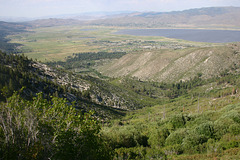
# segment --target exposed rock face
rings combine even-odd
[[[51,68],[45,64],[44,64],[37,62],[33,62],[31,63],[32,71],[33,73],[39,75],[42,79],[46,78],[62,86],[65,86],[70,87],[75,90],[83,92],[87,92],[89,93],[90,101],[94,102],[94,103],[106,106],[113,108],[123,109],[127,110],[131,108],[132,109],[134,108],[134,104],[124,98],[118,93],[116,92],[120,89],[118,88],[109,89],[114,86],[111,86],[107,83],[98,79],[91,77],[93,78],[80,77],[75,74],[71,72],[63,71],[60,70],[62,69],[55,69]],[[77,99],[76,95],[68,93],[63,97],[65,97],[71,102],[76,101]]]
[[[38,69],[42,72],[40,76],[47,76],[47,78],[58,83],[60,85],[70,85],[71,87],[80,91],[88,90],[90,88],[90,84],[87,82],[81,79],[76,78],[76,76],[71,73],[63,72],[61,74],[61,71],[54,69],[53,69],[49,67],[45,64],[39,63],[40,62],[35,62],[31,65],[35,68]]]

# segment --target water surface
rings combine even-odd
[[[240,31],[226,30],[209,30],[191,29],[123,29],[125,30],[120,30],[114,34],[123,34],[139,36],[160,36],[169,38],[173,38],[186,40],[191,41],[202,42],[219,43],[236,42],[240,41]]]

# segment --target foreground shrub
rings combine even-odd
[[[163,128],[158,130],[157,129],[152,132],[154,133],[151,133],[150,137],[148,141],[148,142],[151,146],[152,147],[156,146],[159,147],[163,147],[165,144],[166,139],[169,135],[170,133],[167,128]]]
[[[187,130],[185,129],[178,129],[177,131],[173,132],[167,137],[165,145],[169,145],[182,144],[183,140],[185,137],[186,135],[187,137]]]
[[[71,156],[71,159],[111,159],[111,154],[110,150],[99,135],[100,128],[92,113],[84,114],[78,113],[72,105],[68,105],[66,99],[56,98],[52,98],[51,101],[44,100],[41,94],[40,94],[31,101],[26,101],[22,99],[16,93],[5,102],[1,104],[0,119],[0,136],[1,146],[0,155],[1,159],[69,159]]]
[[[131,148],[121,148],[115,149],[115,158],[118,159],[130,160],[131,159],[144,159],[144,158],[146,154],[146,149],[143,147],[135,147]]]
[[[157,148],[148,148],[147,151],[145,158],[146,159],[150,159],[163,160],[167,159],[167,157],[165,153],[163,152],[161,148],[155,147]]]
[[[195,131],[200,135],[204,135],[202,136],[206,137],[206,139],[213,138],[214,136],[214,126],[212,122],[206,122],[202,124],[201,124],[195,128]]]
[[[183,141],[182,145],[185,153],[191,154],[196,153],[200,153],[206,150],[205,148],[204,150],[204,145],[201,145],[208,140],[204,135],[201,135],[196,132],[190,132],[183,140]]]
[[[184,116],[181,114],[176,114],[178,115],[174,115],[174,116],[170,118],[169,123],[170,127],[171,125],[173,130],[184,127],[185,123],[186,125],[186,120]]]
[[[230,124],[229,131],[232,135],[239,135],[240,133],[240,124],[232,124],[231,126]]]
[[[164,148],[163,147],[164,154],[168,157],[170,157],[174,155],[178,155],[183,153],[183,147],[181,145],[177,144],[173,145],[171,145]]]

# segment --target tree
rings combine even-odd
[[[72,105],[68,105],[66,99],[52,97],[50,101],[48,101],[40,94],[31,101],[27,101],[20,98],[19,94],[15,93],[7,101],[7,103],[1,103],[0,116],[0,141],[4,143],[0,143],[0,156],[3,159],[49,159],[47,158],[56,159],[75,159],[111,159],[111,150],[99,135],[100,129],[98,122],[94,117],[92,112],[83,114],[79,113]]]

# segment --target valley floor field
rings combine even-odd
[[[30,30],[27,32],[15,35],[8,36],[11,40],[12,43],[19,43],[25,46],[19,47],[20,51],[30,58],[36,59],[40,60],[44,62],[48,61],[63,60],[68,56],[70,56],[74,53],[107,51],[110,52],[127,52],[148,50],[155,49],[163,49],[170,48],[177,49],[195,46],[211,46],[216,44],[193,42],[162,37],[150,36],[149,37],[143,36],[119,35],[113,34],[117,31],[125,28],[107,27],[85,26],[84,27],[78,26],[56,26],[54,27],[38,28]]]

